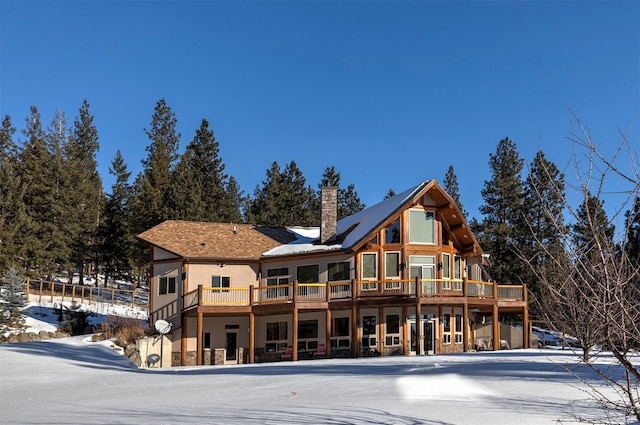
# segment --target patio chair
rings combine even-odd
[[[281,355],[281,360],[292,360],[293,350],[293,348],[291,347],[287,347],[283,353]]]
[[[314,358],[325,358],[326,356],[326,346],[324,345],[318,345],[316,350],[313,354]]]

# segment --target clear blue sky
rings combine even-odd
[[[527,164],[539,148],[563,169],[573,150],[568,138],[572,120],[567,105],[590,127],[594,140],[606,148],[615,146],[640,115],[640,1],[544,1],[534,2],[436,1],[62,1],[0,0],[0,114],[10,114],[15,126],[22,129],[31,104],[39,107],[45,127],[50,123],[56,107],[64,111],[71,126],[84,98],[89,101],[100,138],[99,169],[108,192],[114,179],[106,171],[119,148],[134,176],[139,172],[149,141],[142,129],[149,127],[155,103],[163,97],[177,116],[181,152],[192,138],[203,117],[208,119],[220,144],[220,156],[245,193],[252,193],[274,160],[283,167],[294,159],[315,189],[325,168],[332,165],[341,173],[342,186],[352,183],[367,206],[379,202],[390,188],[399,192],[432,177],[441,182],[450,163],[458,174],[462,203],[472,216],[478,217],[483,181],[490,178],[488,161],[502,137],[513,139]],[[640,139],[637,121],[628,136],[637,148]]]

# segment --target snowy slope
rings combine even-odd
[[[271,424],[536,424],[554,423],[558,419],[569,420],[571,408],[587,415],[590,411],[581,382],[560,365],[576,361],[569,352],[528,350],[488,353],[470,353],[438,356],[337,359],[236,366],[189,367],[166,369],[137,369],[107,343],[91,343],[86,336],[0,346],[0,424],[243,424],[248,423]]]

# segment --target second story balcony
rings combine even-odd
[[[313,303],[329,303],[341,301],[383,298],[413,299],[420,298],[426,304],[445,298],[454,302],[459,298],[461,303],[465,297],[468,303],[481,300],[510,301],[526,301],[526,287],[519,285],[501,285],[494,282],[464,280],[416,279],[407,280],[376,280],[318,283],[293,283],[280,285],[237,288],[206,287],[199,284],[198,289],[185,294],[183,298],[183,309],[187,310],[197,307],[248,307],[292,303],[302,306]]]

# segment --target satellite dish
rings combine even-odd
[[[157,354],[149,354],[151,355],[147,356],[147,361],[148,365],[152,366],[159,362],[161,358],[161,356]]]
[[[155,326],[156,331],[163,335],[167,334],[171,331],[172,325],[171,323],[165,320],[157,320],[155,323],[154,328]]]

